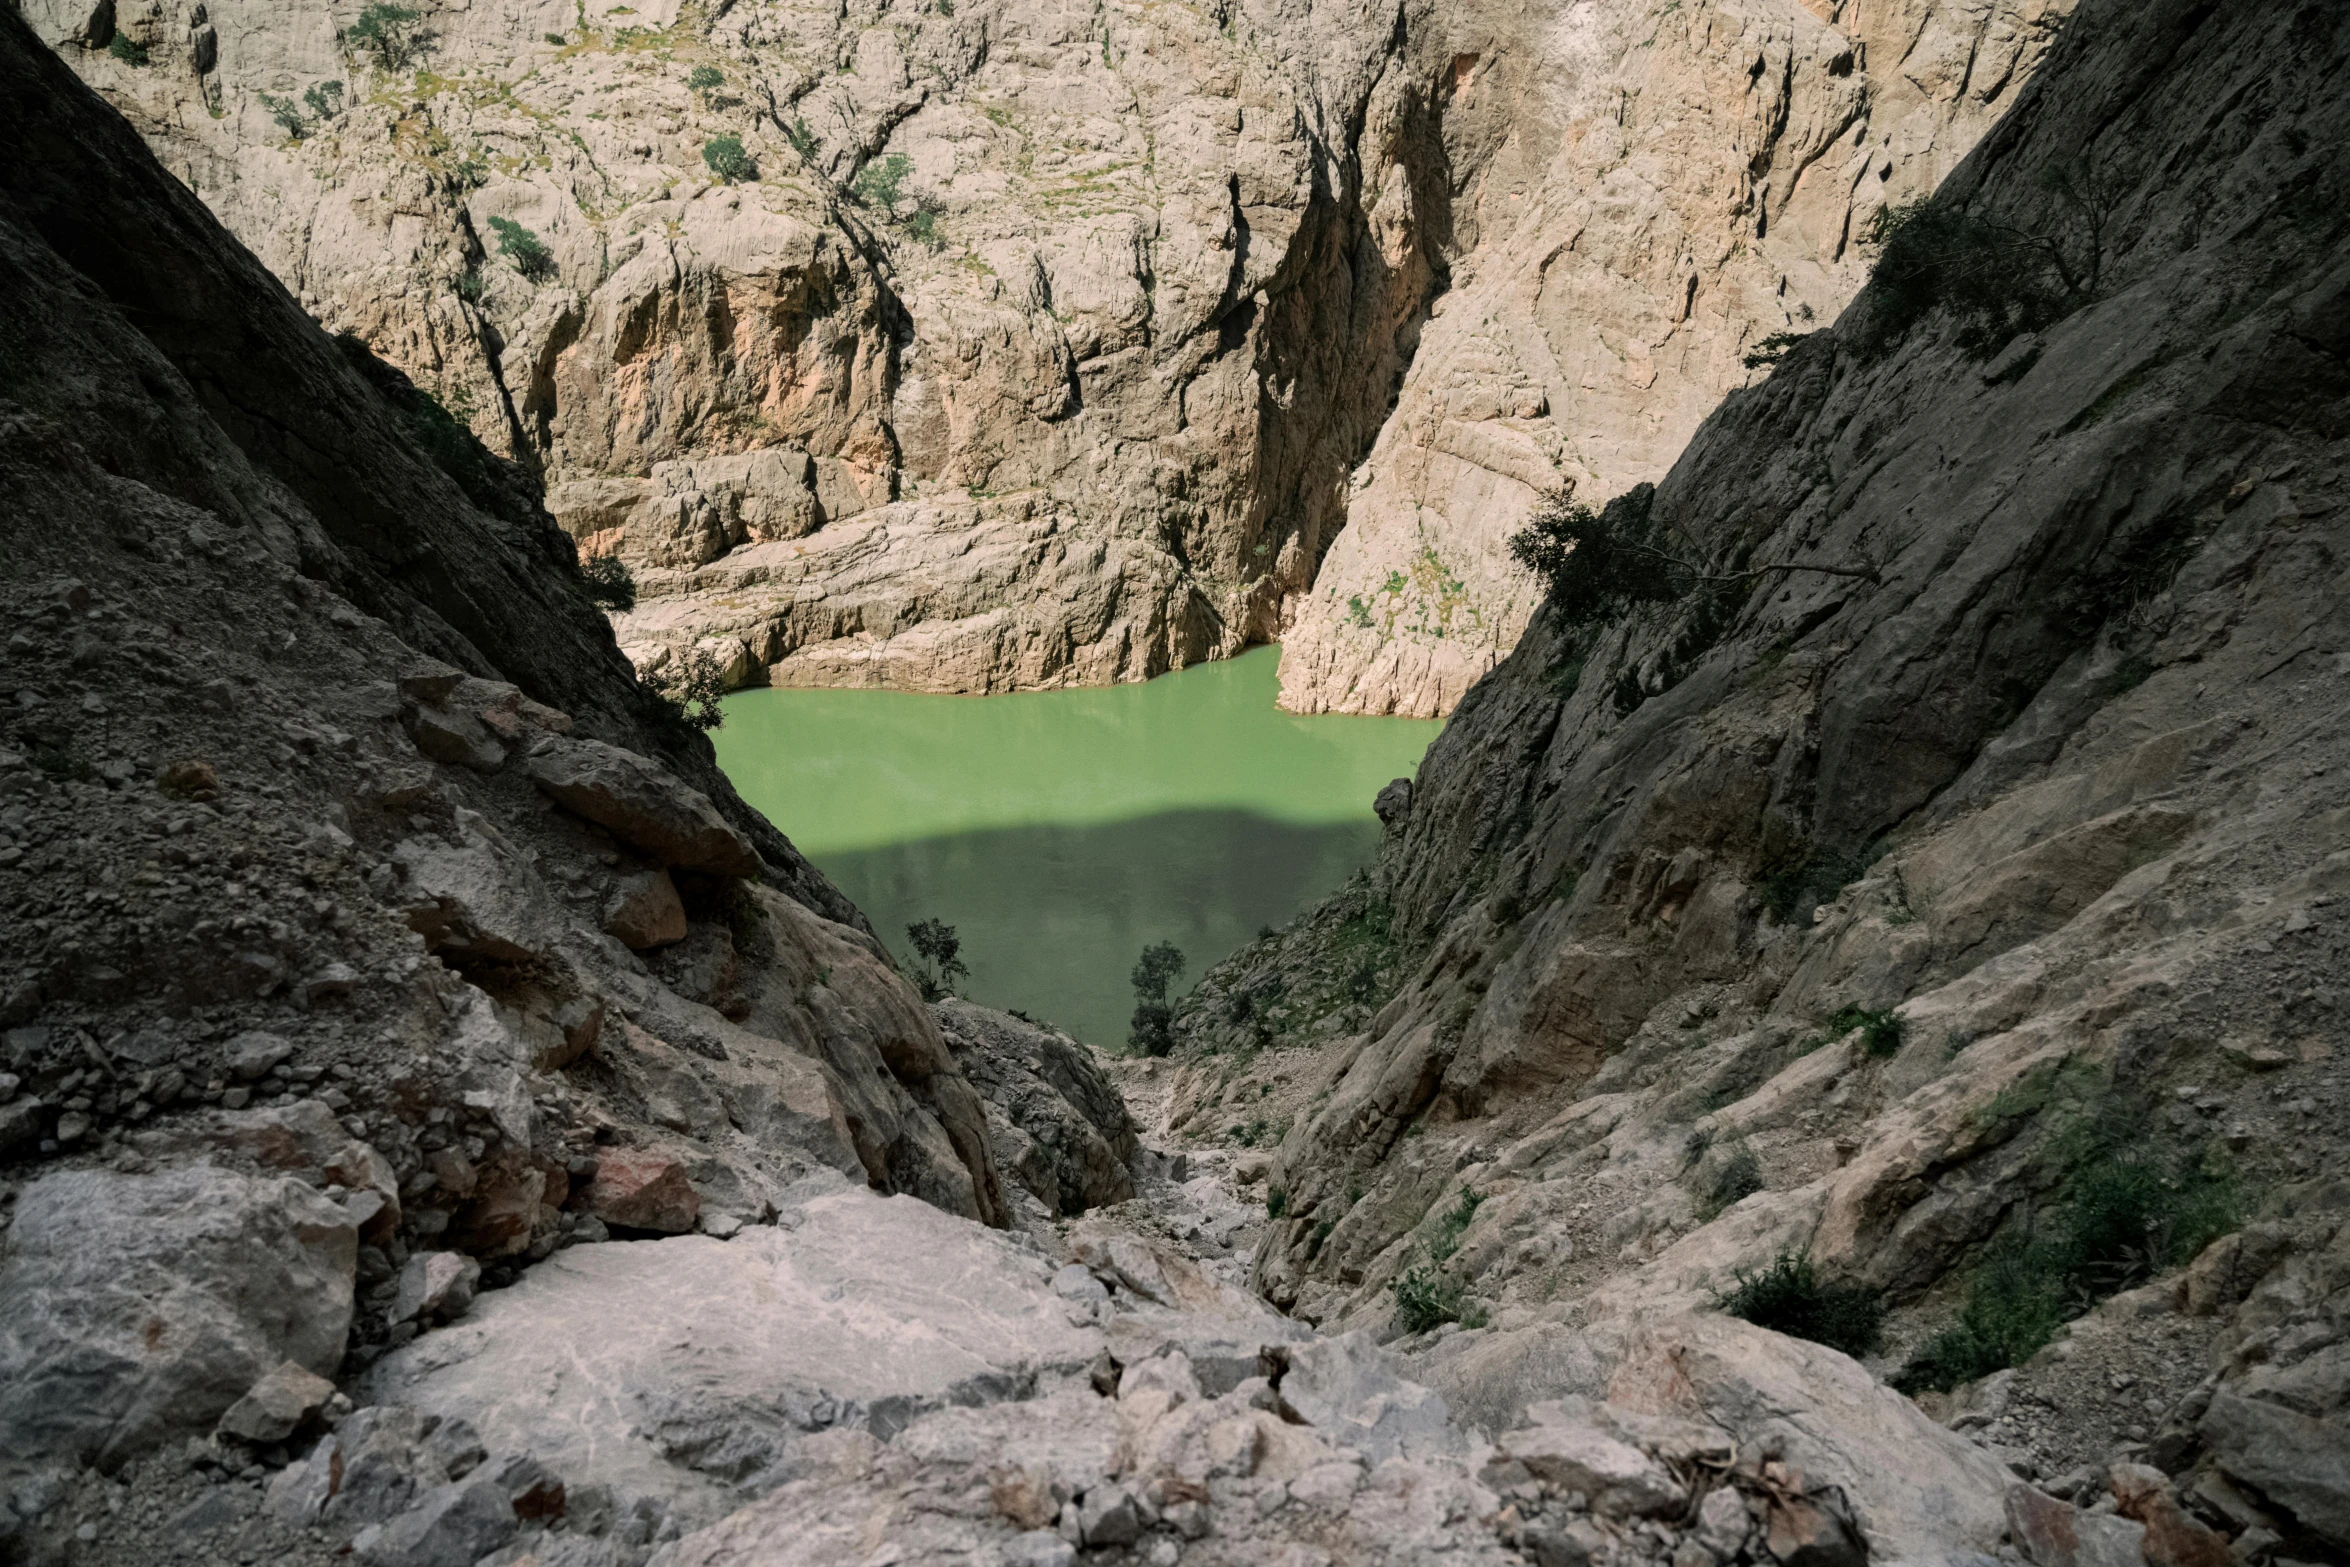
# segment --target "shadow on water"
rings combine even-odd
[[[964,991],[986,1005],[1027,1010],[1099,1046],[1122,1046],[1134,1002],[1127,976],[1142,946],[1165,939],[1177,943],[1188,961],[1175,989],[1186,988],[1206,966],[1254,939],[1260,926],[1282,923],[1375,858],[1380,832],[1376,820],[1314,826],[1291,825],[1246,810],[1184,810],[1110,823],[994,828],[819,856],[820,867],[862,908],[893,950],[908,958],[905,926],[934,916],[958,927],[972,973]]]

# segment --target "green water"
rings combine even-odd
[[[972,698],[876,691],[746,690],[727,698],[717,756],[734,783],[860,906],[892,949],[907,957],[905,925],[935,916],[959,928],[973,999],[1050,1020],[1099,1045],[1122,1045],[1134,999],[1126,977],[1143,945],[1172,940],[1188,957],[1178,990],[1213,962],[1332,890],[1375,855],[1379,832],[1370,801],[1391,778],[1410,775],[1441,726],[1436,721],[1288,716],[1274,706],[1278,650],[1263,648],[1138,685]]]

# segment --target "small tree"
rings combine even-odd
[[[970,971],[960,958],[960,940],[956,928],[932,917],[907,926],[908,937],[923,965],[916,982],[925,1001],[935,1001],[957,993],[954,988],[957,979],[967,979]]]
[[[721,702],[726,690],[724,667],[706,650],[696,646],[644,681],[676,721],[705,732],[721,728],[724,720]]]
[[[281,129],[293,140],[301,139],[306,135],[307,126],[299,107],[289,99],[267,93],[260,93],[258,99]]]
[[[687,85],[707,103],[712,93],[724,83],[723,73],[711,65],[695,66],[689,74]]]
[[[819,149],[817,138],[803,117],[796,117],[785,133],[786,139],[803,164],[812,168],[816,162]]]
[[[911,169],[911,159],[904,153],[892,153],[886,158],[864,165],[852,180],[850,190],[851,197],[862,205],[888,214],[900,199],[902,182]]]
[[[304,91],[303,100],[315,117],[322,122],[336,117],[342,112],[345,89],[343,83],[337,79],[314,84]]]
[[[1168,987],[1182,969],[1185,955],[1171,943],[1161,942],[1145,947],[1129,977],[1138,1002],[1130,1022],[1129,1046],[1147,1056],[1162,1057],[1170,1054],[1173,1047],[1172,1009],[1167,1000]]]
[[[602,608],[623,612],[633,609],[636,599],[636,588],[630,568],[616,555],[596,555],[583,558],[580,563],[580,573],[589,600]]]
[[[703,157],[712,174],[725,183],[732,184],[757,180],[759,172],[756,163],[746,151],[740,138],[733,133],[708,140],[703,149]]]
[[[1712,571],[1698,561],[1693,550],[1653,514],[1654,486],[1643,483],[1596,510],[1558,495],[1545,503],[1509,543],[1512,555],[1522,566],[1547,581],[1549,604],[1569,630],[1600,626],[1645,603],[1674,603],[1701,587],[1735,587],[1775,572],[1804,571],[1872,580],[1878,575],[1872,567],[1781,564],[1724,572]]]
[[[356,20],[337,35],[345,48],[355,52],[373,52],[380,69],[399,70],[414,62],[430,41],[431,35],[415,27],[420,13],[407,7],[375,0],[362,10]]]
[[[502,217],[491,217],[488,222],[497,240],[500,252],[526,279],[539,280],[554,274],[555,261],[550,250],[533,231],[514,220]]]

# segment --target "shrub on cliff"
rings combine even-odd
[[[937,1001],[956,993],[954,986],[958,979],[968,978],[970,970],[960,959],[960,942],[957,929],[933,917],[907,926],[907,936],[923,964],[915,978],[925,1001]]]
[[[364,51],[373,53],[381,70],[401,70],[417,59],[431,41],[431,34],[417,28],[418,11],[377,0],[365,6],[352,24],[340,30],[338,38],[345,48],[355,53]]]
[[[555,257],[534,231],[512,219],[494,216],[487,221],[496,238],[499,251],[524,277],[536,281],[552,276],[556,269]]]
[[[1880,1343],[1884,1308],[1878,1292],[1862,1286],[1832,1284],[1820,1278],[1809,1258],[1783,1251],[1768,1269],[1756,1275],[1739,1271],[1734,1287],[1715,1301],[1723,1311],[1766,1329],[1820,1343],[1856,1357],[1871,1353]]]
[[[636,588],[630,568],[617,555],[596,555],[581,558],[579,570],[585,592],[591,601],[604,609],[623,612],[633,609],[636,599]]]
[[[747,152],[739,136],[729,134],[710,139],[703,147],[704,162],[713,175],[727,185],[757,180],[759,171],[756,163]]]
[[[726,689],[724,668],[710,652],[700,647],[689,649],[658,672],[643,678],[643,683],[659,705],[662,715],[674,724],[705,732],[722,728],[724,719],[720,703]]]

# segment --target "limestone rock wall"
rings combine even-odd
[[[1929,0],[1820,18],[1784,2],[1746,12],[1406,6],[1065,7],[1019,0],[940,6],[428,6],[392,48],[344,37],[323,7],[38,4],[27,16],[329,328],[353,332],[543,480],[564,528],[636,570],[645,609],[619,629],[640,665],[701,645],[741,680],[979,691],[1133,679],[1286,635],[1285,703],[1302,710],[1440,712],[1516,638],[1529,605],[1501,545],[1534,496],[1568,482],[1595,496],[1659,471],[1762,333],[1833,312],[1856,284],[1850,237],[1879,201],[1926,188],[2009,102],[2062,7],[2017,0],[1961,13]],[[731,135],[757,176],[722,184],[703,149]]]
[[[1433,309],[1393,414],[1351,482],[1346,525],[1284,635],[1281,704],[1294,711],[1443,716],[1519,639],[1541,590],[1508,556],[1508,540],[1542,499],[1562,493],[1592,506],[1664,473],[1721,396],[1758,378],[1742,361],[1770,333],[1808,333],[1831,322],[1868,275],[1862,237],[1877,210],[1930,193],[2016,99],[2070,7],[2033,0],[1960,8],[1925,0],[1812,7],[1787,1],[1726,8],[1591,7],[1527,12],[1482,55],[1459,57],[1453,103],[1504,100],[1511,113],[1456,206],[1474,241]]]

